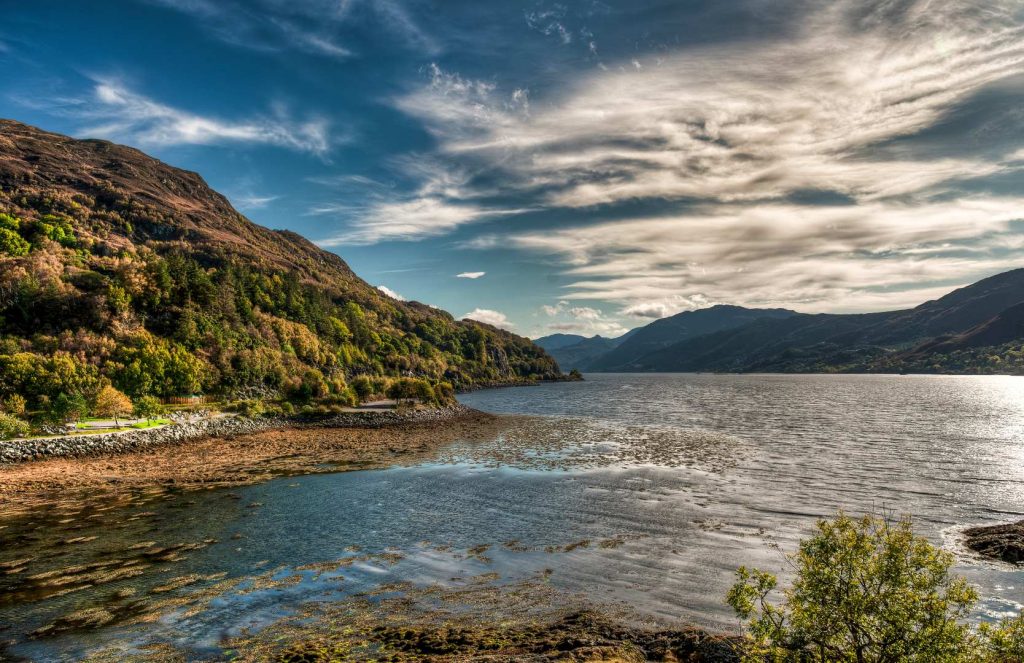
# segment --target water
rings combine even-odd
[[[466,404],[490,412],[541,416],[512,419],[496,439],[468,441],[441,450],[435,459],[416,466],[281,479],[239,490],[165,495],[146,503],[75,516],[62,534],[59,513],[47,520],[46,534],[5,541],[0,561],[36,554],[54,569],[118,556],[133,543],[211,542],[163,561],[147,560],[144,574],[59,595],[31,592],[0,603],[0,638],[14,641],[12,652],[41,660],[71,659],[114,643],[127,650],[157,641],[191,648],[193,656],[215,656],[225,638],[263,626],[309,602],[332,601],[394,581],[449,585],[489,572],[507,581],[544,574],[553,586],[609,604],[626,603],[649,615],[729,629],[737,624],[722,600],[737,566],[746,564],[786,573],[780,550],[791,551],[818,518],[839,510],[911,513],[919,532],[955,550],[958,527],[1020,519],[1024,504],[1024,379],[997,377],[594,375],[584,382],[476,392],[461,398]],[[1024,601],[1024,573],[961,555],[957,570],[978,586],[984,599],[977,619],[1017,610]],[[121,589],[147,598],[142,625],[115,624],[28,640],[25,634],[71,611],[125,603],[111,595]],[[53,543],[61,537],[98,537],[75,545]],[[186,588],[166,589],[182,576],[194,580]]]

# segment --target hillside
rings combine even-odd
[[[556,334],[550,336],[537,339],[534,342],[542,347],[558,362],[559,366],[569,369],[589,366],[592,360],[616,348],[626,337],[611,339],[596,335],[590,338],[576,335]]]
[[[644,361],[645,357],[677,343],[724,330],[737,328],[760,319],[780,319],[792,316],[794,312],[783,309],[750,309],[737,306],[720,305],[703,309],[683,312],[654,322],[637,330],[613,350],[594,359],[580,369],[596,371],[619,371],[648,370]]]
[[[512,382],[559,376],[556,362],[529,340],[482,323],[455,320],[449,314],[415,302],[396,302],[356,276],[343,260],[291,232],[270,230],[250,222],[194,173],[174,168],[131,148],[96,140],[78,140],[0,119],[0,397],[20,394],[29,398],[28,408],[42,407],[61,394],[91,395],[107,380],[133,397],[191,394],[280,394],[301,398],[334,396],[343,400],[354,396],[348,384],[357,376],[411,376],[461,389],[482,383]]]
[[[992,372],[1019,371],[1009,367],[1018,361],[1014,353],[1024,340],[1024,268],[993,276],[911,309],[867,314],[795,314],[778,318],[763,317],[743,325],[703,335],[685,335],[681,340],[641,356],[628,365],[630,370],[651,371],[821,372],[840,371]],[[597,360],[594,365],[608,366],[608,355]],[[625,342],[616,352],[621,353],[628,346]]]

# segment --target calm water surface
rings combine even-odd
[[[11,652],[42,660],[70,660],[111,643],[130,649],[155,641],[188,645],[196,657],[215,655],[223,638],[262,626],[306,602],[334,600],[393,580],[444,584],[487,572],[511,581],[550,569],[550,583],[606,603],[626,602],[651,615],[721,628],[736,626],[722,599],[739,564],[751,564],[786,573],[779,549],[789,552],[817,519],[837,510],[910,513],[921,533],[955,551],[958,527],[1024,518],[1024,379],[1001,377],[594,375],[584,382],[476,392],[461,398],[468,405],[490,412],[540,416],[515,420],[498,439],[469,441],[441,451],[434,461],[411,467],[287,478],[238,490],[167,496],[145,504],[74,519],[72,535],[98,538],[63,548],[39,535],[5,539],[0,562],[33,555],[54,568],[97,561],[136,542],[216,541],[138,576],[54,596],[0,596],[0,638],[14,643]],[[108,627],[28,640],[26,634],[68,612],[109,604],[118,589],[169,600],[165,615],[144,625]],[[979,586],[985,598],[979,619],[1019,608],[1024,601],[1024,572],[982,563],[962,554],[958,570]],[[206,587],[214,595],[199,607],[173,607],[174,596]],[[167,590],[168,578],[199,577],[184,590]],[[326,572],[303,566],[337,560],[347,565]]]

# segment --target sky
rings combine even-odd
[[[173,165],[198,172],[252,221],[271,227],[291,229],[345,258],[360,276],[394,297],[414,299],[534,337],[557,332],[612,336],[667,315],[721,303],[816,312],[862,312],[910,307],[983,277],[1024,265],[1024,0],[494,0],[0,0],[0,115],[72,136],[104,138],[137,147]]]

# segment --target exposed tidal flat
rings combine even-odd
[[[1012,378],[849,376],[596,375],[584,382],[478,392],[462,397],[466,405],[492,413],[438,424],[395,428],[273,431],[225,440],[193,441],[131,455],[45,461],[0,471],[4,514],[0,531],[0,633],[8,656],[39,660],[302,659],[313,650],[341,657],[415,658],[428,653],[461,661],[475,651],[515,650],[520,661],[569,642],[578,656],[614,651],[625,660],[702,647],[707,656],[722,654],[723,642],[683,628],[685,624],[723,633],[738,629],[722,598],[741,563],[787,573],[779,550],[792,550],[817,519],[838,510],[910,513],[920,533],[959,552],[959,533],[964,527],[1018,520],[1024,496],[1024,381]],[[983,594],[978,620],[1017,609],[1024,600],[1024,571],[982,560],[963,551],[958,568]]]

